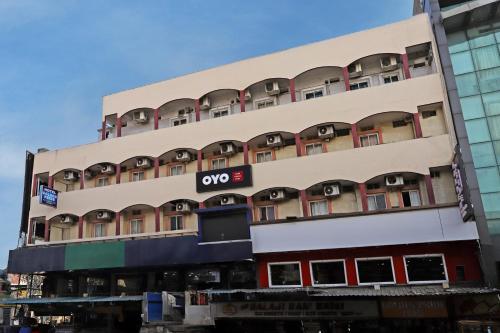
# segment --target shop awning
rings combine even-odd
[[[74,303],[95,303],[118,302],[127,302],[142,301],[143,297],[142,294],[138,296],[107,296],[99,297],[101,296],[83,297],[65,297],[43,298],[5,299],[0,299],[0,304],[3,305],[31,304],[51,304]]]

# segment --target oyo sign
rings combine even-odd
[[[222,190],[235,188],[252,186],[252,182],[251,165],[243,165],[245,166],[234,167],[209,171],[199,172],[196,175],[196,187],[198,193],[212,191]]]

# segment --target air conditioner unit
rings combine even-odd
[[[64,180],[69,181],[75,181],[79,178],[79,174],[78,172],[70,171],[64,171]]]
[[[327,125],[323,126],[319,126],[317,129],[318,138],[327,139],[335,137],[335,130],[333,125]]]
[[[133,112],[133,120],[137,123],[146,123],[148,120],[146,113],[143,111],[137,111]]]
[[[73,217],[69,215],[64,215],[62,216],[61,217],[60,223],[61,221],[61,223],[70,224],[74,223],[75,221],[74,217]]]
[[[106,164],[101,167],[101,173],[104,174],[114,174],[115,170],[115,167],[113,165],[109,164]]]
[[[330,196],[336,196],[340,195],[340,188],[339,184],[327,184],[323,186],[323,191],[325,196],[329,197]]]
[[[386,186],[390,187],[393,186],[403,186],[404,184],[404,178],[400,175],[392,175],[390,176],[386,176],[385,178],[386,182]]]
[[[411,65],[418,67],[429,66],[431,62],[432,58],[426,57],[420,57],[413,60],[413,64]]]
[[[220,153],[223,155],[231,155],[235,154],[235,145],[230,142],[226,143],[221,143],[220,146]]]
[[[284,200],[286,197],[285,191],[282,189],[274,189],[276,190],[271,190],[269,196],[271,201],[275,201]]]
[[[186,150],[180,150],[176,152],[176,158],[175,156],[176,161],[183,162],[188,162],[191,160],[191,156],[189,152]]]
[[[97,221],[98,220],[109,220],[111,219],[111,215],[110,212],[106,211],[98,211],[96,214]]]
[[[182,213],[190,212],[191,210],[191,208],[188,202],[180,202],[176,204],[175,208],[176,212],[184,212]]]
[[[274,96],[279,94],[280,92],[280,90],[279,85],[277,81],[273,81],[265,84],[265,92],[270,96]]]
[[[223,205],[230,205],[235,204],[235,197],[233,196],[223,196],[220,201],[220,204]]]
[[[210,98],[209,100],[208,96],[205,96],[202,100],[201,105],[200,103],[200,107],[203,111],[204,110],[210,109],[211,105]]]
[[[245,101],[250,101],[252,98],[251,94],[249,90],[246,90],[245,92],[244,99],[245,97]]]
[[[282,143],[282,138],[280,134],[274,134],[266,136],[266,142],[267,146],[280,146]]]
[[[355,78],[360,77],[363,73],[363,71],[361,63],[355,63],[348,66],[349,77],[351,78]]]
[[[180,111],[179,109],[177,113],[178,117],[184,117],[186,113],[186,110],[185,109],[181,109]]]
[[[381,67],[383,71],[390,71],[395,69],[399,67],[398,66],[397,60],[395,56],[385,56],[387,57],[382,57],[380,60]]]
[[[138,158],[136,162],[136,166],[139,168],[149,168],[151,165],[151,161],[149,159],[145,158]]]

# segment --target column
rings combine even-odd
[[[29,219],[28,224],[28,231],[27,240],[27,244],[32,244],[33,223],[33,219]]]
[[[116,178],[116,184],[120,184],[121,180],[121,168],[120,164],[116,164],[115,166]]]
[[[201,172],[202,170],[203,155],[201,150],[198,150],[197,153],[197,168],[198,172]]]
[[[78,238],[81,239],[83,238],[83,225],[84,220],[83,216],[80,216],[78,222]]]
[[[160,163],[159,157],[155,157],[157,158],[154,158],[154,176],[155,178],[159,178],[159,163],[160,165],[159,161]]]
[[[415,137],[417,138],[421,138],[423,137],[422,132],[421,125],[420,121],[419,112],[417,112],[413,114],[413,120],[415,131]]]
[[[246,199],[249,211],[249,219],[251,222],[254,221],[253,215],[254,211],[253,198],[250,196],[249,195]]]
[[[241,112],[245,112],[245,102],[246,104],[245,97],[245,90],[240,90],[239,92],[240,106],[240,110]]]
[[[121,213],[119,210],[115,215],[115,235],[118,236],[120,235],[121,230]]]
[[[201,100],[197,99],[195,101],[195,114],[196,122],[199,122],[200,120],[200,101]]]
[[[35,197],[37,195],[38,187],[37,188],[38,182],[38,175],[34,174],[36,175],[33,175],[32,190],[32,197]]]
[[[345,85],[345,90],[348,91],[350,90],[350,80],[349,76],[348,67],[343,67],[342,72]]]
[[[356,124],[352,124],[351,127],[351,133],[353,141],[354,147],[354,148],[358,148],[360,147],[359,134],[358,136],[357,126]]]
[[[301,203],[302,205],[303,217],[309,217],[309,211],[308,206],[307,195],[305,190],[301,190],[299,191]]]
[[[294,137],[295,135],[296,152],[297,157],[303,156],[302,155],[302,144],[300,134],[295,134]]]
[[[356,266],[354,258],[350,257],[348,257],[345,262],[346,268],[347,282],[349,286],[355,286],[358,284],[357,277],[357,273]]]
[[[160,223],[160,207],[155,207],[155,232],[160,232],[161,228]]]
[[[411,74],[409,69],[409,65],[408,56],[406,53],[401,55],[401,60],[402,62],[405,79],[409,79],[411,78]]]
[[[44,238],[45,243],[50,241],[50,225],[48,220],[45,220]]]
[[[249,164],[249,157],[248,144],[246,141],[243,145],[244,162],[244,164]]]
[[[393,267],[395,275],[395,279],[397,284],[407,284],[406,277],[405,266],[403,256],[399,255],[395,255],[397,256],[393,256]]]
[[[106,121],[102,121],[101,134],[101,141],[104,141],[106,138]]]
[[[429,205],[434,205],[436,204],[434,192],[432,183],[432,179],[430,175],[425,175],[424,177],[427,193],[428,197]]]
[[[158,129],[159,121],[159,109],[155,109],[154,112],[154,130],[157,130]]]
[[[54,184],[54,181],[53,176],[49,176],[48,179],[48,186],[49,188],[53,188]]]
[[[117,115],[116,122],[116,135],[117,137],[121,137],[121,133],[122,125],[121,117],[118,117]]]
[[[366,184],[364,183],[359,183],[358,186],[359,189],[361,202],[362,206],[362,210],[363,212],[367,212],[368,210],[368,204],[366,188]]]
[[[199,207],[198,205],[199,209],[201,209],[205,208],[205,206],[204,202],[199,202]]]
[[[84,179],[85,175],[84,177],[85,173],[84,170],[81,170],[80,173],[80,180],[79,178],[80,184],[80,190],[83,190],[84,188]]]
[[[290,79],[289,82],[289,86],[291,97],[291,102],[296,102],[296,98],[295,83],[295,79]]]

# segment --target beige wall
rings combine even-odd
[[[406,126],[394,128],[392,122],[386,122],[384,123],[376,124],[375,128],[380,128],[382,132],[383,143],[391,143],[400,141],[413,139],[415,137],[412,123],[407,124]]]
[[[275,152],[276,160],[280,160],[290,158],[296,158],[297,156],[297,150],[295,145],[289,145],[287,146],[286,146],[275,149]]]
[[[457,196],[455,190],[454,184],[454,180],[452,174],[450,170],[440,170],[440,177],[432,178],[432,183],[434,191],[436,202],[437,204],[446,203],[457,202]]]
[[[328,152],[338,151],[348,149],[353,149],[354,145],[352,135],[345,135],[347,136],[336,137],[333,139],[329,141],[325,142],[327,149]]]
[[[355,192],[350,192],[346,193],[342,193],[339,197],[329,199],[331,202],[332,208],[332,212],[335,213],[343,213],[354,212],[358,211],[358,204],[356,194]]]
[[[442,109],[436,109],[436,117],[431,117],[424,119],[422,118],[422,114],[419,115],[421,124],[422,132],[423,137],[427,137],[439,135],[448,133],[444,113]]]

